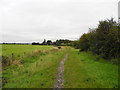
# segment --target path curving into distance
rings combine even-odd
[[[57,88],[63,88],[64,82],[63,78],[64,68],[64,62],[67,60],[68,54],[65,54],[65,55],[61,62],[60,63],[59,67],[58,68],[58,73],[56,83],[54,85],[54,89],[52,90],[57,90]]]

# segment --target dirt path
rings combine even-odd
[[[52,90],[57,90],[57,88],[63,88],[64,81],[63,78],[64,67],[64,63],[66,59],[67,61],[68,54],[66,54],[60,63],[60,65],[58,69],[58,73],[56,83],[54,85],[54,89]]]

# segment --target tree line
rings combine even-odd
[[[97,27],[98,28],[92,29],[90,29],[88,33],[84,33],[76,43],[78,44],[75,47],[79,49],[81,50],[79,51],[90,51],[96,54],[101,56],[103,58],[107,59],[116,58],[120,58],[120,25],[114,21],[114,19],[112,18],[110,19],[99,21],[99,23]]]
[[[60,39],[53,42],[50,40],[43,39],[45,40],[41,43],[37,42],[33,42],[32,45],[49,45],[62,46],[72,46],[72,42],[75,42],[67,39]]]

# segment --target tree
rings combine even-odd
[[[94,29],[89,29],[91,30],[87,33],[82,35],[79,40],[78,45],[79,45],[79,49],[82,51],[88,51],[88,50],[93,52],[94,53],[99,55],[104,58],[108,59],[112,58],[116,58],[120,57],[120,26],[118,25],[117,24],[113,19],[113,18],[109,19],[103,21],[99,21],[99,23],[98,27]]]
[[[76,48],[76,49],[80,49],[79,48],[78,40],[74,40],[76,41],[72,41],[70,44],[70,46],[72,46]]]
[[[52,41],[51,40],[47,40],[47,45],[52,45]]]
[[[35,43],[37,42],[33,42],[32,45],[40,45],[40,43],[39,42]]]
[[[84,33],[79,40],[78,43],[81,51],[87,51],[89,48],[89,41],[87,36],[89,35]]]
[[[44,39],[44,42],[43,40],[42,45],[47,45],[46,39]]]

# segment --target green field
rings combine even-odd
[[[50,88],[50,87],[52,88],[56,78],[55,76],[57,75],[57,69],[60,61],[63,57],[65,53],[65,50],[61,50],[54,52],[43,55],[34,56],[27,58],[25,62],[22,67],[17,67],[17,65],[10,66],[4,73],[3,71],[3,77],[5,78],[9,78],[7,79],[9,83],[6,83],[4,87],[7,88],[11,88],[9,87],[14,88]]]
[[[39,50],[43,51],[44,50],[52,49],[54,47],[52,46],[44,46],[44,45],[42,46],[38,45],[40,46],[36,45],[2,45],[2,55],[7,57],[11,57],[13,52],[14,56],[15,59],[20,59],[18,58],[23,57],[28,54],[28,55],[35,52]]]
[[[102,59],[97,56],[93,55],[91,53],[81,52],[77,51],[79,50],[71,49],[68,54],[68,59],[65,63],[65,70],[64,74],[65,84],[64,82],[65,87],[70,88],[114,88],[118,87],[118,66],[116,65],[114,65],[108,62],[106,62]]]
[[[94,55],[89,52],[79,52],[79,50],[71,48],[72,47],[64,47],[61,49],[56,49],[58,48],[52,46],[26,45],[3,45],[2,52],[3,50],[3,55],[9,57],[11,53],[15,53],[16,57],[14,58],[17,59],[18,58],[21,63],[15,63],[8,66],[3,69],[3,87],[6,88],[53,88],[54,84],[55,84],[58,71],[59,64],[60,62],[63,58],[66,53],[68,54],[68,57],[64,65],[64,87],[67,88],[117,88],[118,86],[118,66],[114,64],[109,63],[95,55]],[[28,57],[19,58],[18,56],[22,54],[24,54],[25,51],[27,56]],[[40,50],[41,52],[34,53]]]

